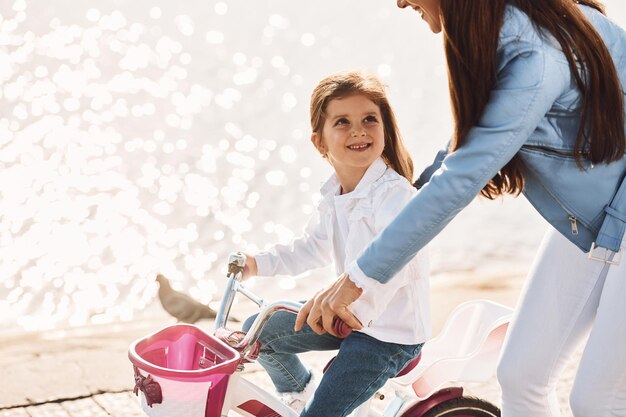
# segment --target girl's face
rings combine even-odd
[[[439,33],[442,29],[440,15],[440,0],[397,0],[398,7],[403,8],[410,7],[421,14],[423,20],[427,22],[430,28],[433,33]]]
[[[348,184],[356,186],[369,166],[382,155],[385,141],[383,121],[379,107],[366,96],[359,94],[331,100],[327,105],[326,112],[326,119],[321,134],[314,133],[311,139],[321,154],[325,155],[335,170],[343,188]],[[344,192],[353,191],[344,189]]]

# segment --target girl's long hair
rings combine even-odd
[[[360,94],[366,96],[379,107],[384,127],[384,149],[382,155],[383,160],[393,169],[411,182],[413,181],[413,163],[409,153],[404,144],[398,128],[395,115],[388,100],[384,84],[374,75],[361,71],[349,71],[332,74],[320,81],[312,93],[310,103],[310,118],[312,131],[321,134],[327,116],[326,109],[328,104],[331,100]]]
[[[604,13],[604,6],[598,0],[515,0],[514,5],[526,14],[541,33],[552,35],[559,43],[568,63],[582,97],[582,116],[575,143],[575,159],[582,169],[584,159],[594,163],[607,163],[621,159],[626,151],[626,141],[624,129],[624,91],[612,58],[601,37],[579,9],[578,4],[588,5]],[[497,51],[499,34],[503,21],[507,0],[441,0],[441,14],[448,70],[451,102],[455,124],[455,131],[450,151],[454,151],[463,145],[471,128],[479,122],[496,81]],[[491,199],[506,193],[519,194],[524,188],[524,168],[520,156],[516,156],[482,189],[481,194]]]

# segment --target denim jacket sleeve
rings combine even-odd
[[[389,281],[411,258],[446,226],[458,212],[468,205],[493,176],[516,154],[560,95],[569,88],[570,78],[569,70],[560,52],[530,28],[518,31],[517,35],[504,36],[500,37],[497,81],[479,123],[470,130],[465,145],[446,156],[439,168],[398,215],[394,221],[374,240],[348,268],[351,279],[361,287],[367,285],[368,277],[382,283]]]

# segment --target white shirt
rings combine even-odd
[[[348,217],[349,211],[348,206],[351,201],[350,193],[341,195],[339,194],[334,195],[333,201],[334,205],[334,221],[335,223],[333,231],[333,247],[334,263],[340,265],[346,265],[346,253],[345,248],[347,239],[349,235],[350,227]]]
[[[309,222],[303,235],[286,245],[278,244],[256,255],[258,276],[295,275],[311,269],[322,267],[334,262],[337,275],[345,272],[349,265],[358,258],[360,253],[396,215],[417,191],[408,180],[390,168],[379,157],[368,169],[353,192],[339,196],[340,184],[335,174],[321,187],[322,198],[316,214]],[[426,251],[422,250],[402,269],[394,279],[385,284],[369,282],[367,287],[362,287],[363,293],[349,308],[363,325],[362,332],[382,341],[403,344],[424,343],[431,335],[430,322],[428,263]]]

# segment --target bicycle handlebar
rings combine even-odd
[[[341,319],[337,317],[333,324],[333,328],[334,330],[340,338],[345,338],[352,332],[352,328],[349,326]]]
[[[241,280],[243,276],[243,271],[245,267],[246,256],[240,252],[230,253],[229,260],[229,266],[227,275],[228,281],[215,321],[215,331],[225,327],[233,301],[237,292],[241,293],[261,307],[261,310],[249,330],[244,337],[235,347],[243,356],[253,346],[270,317],[277,311],[287,311],[297,314],[302,306],[301,303],[291,301],[281,300],[268,304],[241,285]],[[345,338],[351,333],[352,329],[341,319],[337,318],[333,324],[333,328],[340,338]]]

